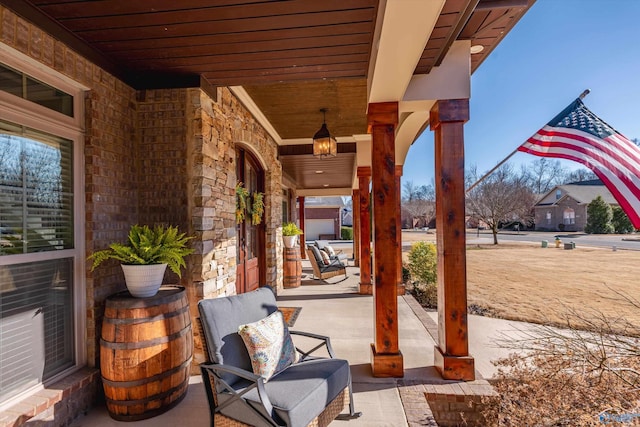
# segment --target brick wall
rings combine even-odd
[[[139,143],[137,149],[135,162],[138,172],[138,205],[140,221],[147,224],[164,224],[177,226],[181,232],[189,232],[189,219],[187,207],[188,198],[187,143],[187,128],[186,111],[187,89],[158,89],[137,91],[137,120],[136,127]]]
[[[85,219],[86,254],[90,254],[96,249],[103,248],[113,241],[123,241],[131,224],[138,222],[137,201],[137,175],[134,162],[136,145],[135,124],[136,103],[134,90],[68,48],[65,45],[0,5],[1,21],[0,40],[30,57],[90,88],[85,99]],[[87,357],[89,366],[97,366],[97,355],[100,321],[106,296],[124,288],[121,271],[116,263],[111,263],[93,273],[87,270],[86,287],[87,315]]]
[[[282,289],[281,197],[282,173],[275,143],[228,89],[219,87],[217,100],[212,99],[199,89],[168,89],[136,91],[9,10],[0,4],[0,41],[89,88],[85,98],[85,138],[84,145],[85,167],[85,251],[87,256],[115,241],[125,242],[130,225],[164,223],[174,225],[196,237],[194,241],[197,252],[188,262],[188,270],[181,283],[187,286],[193,311],[198,298],[235,294],[235,223],[233,215],[235,203],[235,143],[241,144],[259,158],[265,170],[266,284]],[[94,272],[86,269],[87,364],[91,367],[99,366],[99,338],[106,297],[125,288],[121,270],[117,262],[107,262]],[[93,384],[83,387],[93,396]]]
[[[564,226],[564,231],[583,231],[587,220],[587,205],[579,203],[571,197],[567,197],[554,205],[534,207],[536,230],[540,230],[559,231],[559,224],[564,224],[564,211],[568,208],[573,209],[575,213],[575,224],[570,225],[568,224]],[[551,219],[550,224],[547,218],[547,212],[551,212]]]

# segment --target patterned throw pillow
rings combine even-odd
[[[238,332],[242,338],[248,351],[251,360],[253,372],[257,375],[261,376],[267,381],[273,376],[283,370],[290,365],[296,362],[297,357],[297,353],[282,314],[279,310],[272,314],[256,322],[240,326]]]
[[[323,249],[323,251],[324,251],[328,254],[330,258],[335,256],[336,255],[334,250],[331,246],[327,245],[325,245]]]
[[[320,252],[322,259],[324,265],[329,265],[330,263],[330,258],[328,253],[323,250],[320,251]]]

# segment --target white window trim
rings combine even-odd
[[[0,116],[4,120],[72,140],[73,145],[74,169],[73,180],[74,204],[73,209],[74,219],[74,249],[4,256],[0,257],[0,265],[5,265],[61,258],[73,257],[74,261],[73,271],[74,287],[74,335],[75,365],[46,380],[44,385],[54,382],[87,364],[86,339],[86,299],[84,205],[85,199],[84,184],[85,180],[84,171],[84,91],[87,87],[68,78],[60,73],[41,64],[0,42],[0,53],[4,54],[0,62],[73,96],[74,102],[74,114],[73,118],[7,93],[0,90]],[[0,410],[13,404],[18,400],[43,388],[42,383],[21,393],[0,405]]]

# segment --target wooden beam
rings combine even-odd
[[[435,349],[435,365],[445,379],[465,380],[470,381],[475,379],[474,359],[469,355],[468,346],[466,266],[465,203],[464,160],[464,144],[463,127],[469,116],[469,106],[468,99],[442,100],[435,103],[430,112],[430,125],[435,133],[436,231],[437,238],[438,274],[438,345]]]
[[[353,252],[354,266],[359,268],[360,262],[360,226],[359,222],[360,218],[360,208],[359,189],[354,189],[352,193],[352,219],[353,241]]]
[[[370,209],[370,189],[371,167],[357,167],[357,174],[359,181],[359,225],[360,247],[360,275],[359,294],[372,295],[373,291],[371,277],[372,270],[371,255],[371,232]]]
[[[375,259],[374,302],[375,309],[374,340],[372,346],[372,368],[374,377],[400,377],[404,376],[403,357],[399,348],[397,289],[398,267],[398,253],[401,249],[398,244],[397,209],[397,186],[395,156],[395,129],[398,122],[398,102],[368,104],[368,121],[372,134],[372,177],[374,217],[374,255]]]
[[[397,278],[397,295],[401,296],[405,294],[405,286],[403,282],[402,271],[402,235],[401,212],[401,194],[402,190],[401,183],[401,179],[403,172],[403,165],[395,165],[396,201],[396,230],[397,242],[399,249],[397,252],[398,265]]]
[[[306,259],[305,226],[305,196],[298,196],[299,210],[299,226],[303,233],[299,236],[300,245],[301,249],[301,258]]]

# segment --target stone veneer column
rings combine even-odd
[[[188,115],[190,119],[188,134],[192,145],[191,154],[192,224],[196,234],[196,252],[192,278],[198,299],[235,294],[236,260],[235,186],[236,182],[235,148],[237,144],[254,153],[261,163],[265,171],[265,211],[264,218],[266,230],[266,284],[277,290],[282,289],[282,244],[280,224],[282,216],[282,169],[277,157],[277,145],[268,134],[227,88],[217,88],[218,97],[215,101],[200,89],[189,89]]]

